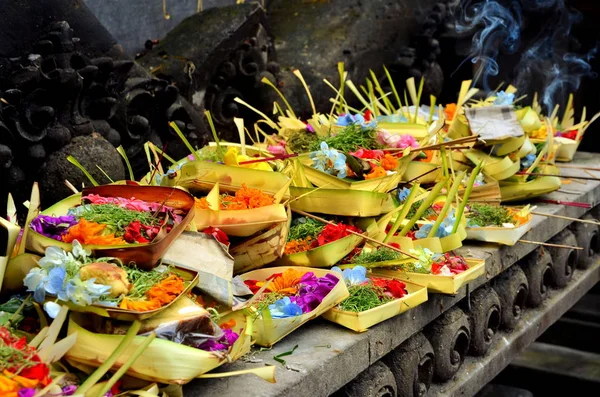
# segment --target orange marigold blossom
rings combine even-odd
[[[274,197],[263,192],[259,189],[249,188],[244,184],[242,184],[242,188],[237,191],[234,196],[227,194],[221,195],[219,199],[220,209],[223,210],[241,210],[258,208],[274,204]],[[206,197],[195,200],[195,204],[198,209],[210,209]]]
[[[384,168],[383,168],[379,166],[375,166],[372,170],[368,175],[365,175],[365,180],[372,179],[383,177],[387,175],[387,173]]]
[[[300,281],[304,273],[301,272],[295,269],[290,268],[282,273],[273,274],[265,281],[260,281],[256,282],[256,287],[262,288],[267,282],[271,281],[269,285],[266,289],[266,291],[275,292],[286,295],[292,295],[297,293],[297,285]]]
[[[310,250],[313,246],[313,239],[309,236],[304,239],[294,240],[287,242],[283,253],[287,255],[291,254],[304,252]]]
[[[146,300],[131,300],[126,297],[122,299],[119,307],[123,309],[137,311],[146,311],[158,309],[163,306],[170,303],[178,297],[182,293],[185,288],[184,281],[176,275],[172,274],[160,282],[149,289],[146,294]]]
[[[102,224],[87,221],[82,217],[77,224],[69,228],[66,234],[62,238],[63,242],[70,243],[74,240],[78,240],[81,244],[102,245],[123,245],[128,243],[125,240],[119,237],[115,237],[114,233],[102,235],[107,226]]]
[[[385,170],[395,170],[398,166],[398,162],[397,158],[389,154],[385,154],[381,161],[381,167]]]
[[[454,103],[449,103],[451,104],[447,104],[444,108],[444,111],[447,121],[452,121],[454,118],[456,113],[457,107],[458,106]]]

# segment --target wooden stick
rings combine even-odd
[[[575,221],[583,223],[587,223],[596,225],[600,226],[600,222],[591,220],[589,220],[574,218],[565,216],[549,214],[541,213],[532,211],[531,214],[548,217],[567,220]]]
[[[520,239],[522,240],[518,240],[518,242],[537,245],[553,247],[561,248],[565,248],[579,250],[583,250],[583,248],[581,247],[565,245],[548,243],[533,241],[528,240],[524,240]]]
[[[412,182],[417,180],[422,177],[427,175],[435,171],[439,170],[440,167],[436,167],[436,168],[430,170],[408,181],[403,183],[403,185],[405,185]],[[404,187],[399,184],[397,187],[389,191],[391,192],[400,188],[402,187]]]
[[[361,237],[368,241],[385,247],[417,260],[420,259],[400,249],[395,247],[379,241],[360,233],[348,229],[345,230],[350,233]],[[334,226],[338,226],[335,223],[314,215],[300,210],[292,209],[292,211],[299,214],[316,220],[320,222]]]
[[[515,175],[519,175],[540,176],[551,176],[568,179],[574,179],[589,180],[600,181],[600,178],[592,177],[582,177],[578,176],[562,175],[549,174],[541,173],[529,173],[526,172],[522,173],[518,173]]]
[[[438,149],[444,147],[450,148],[454,146],[468,142],[477,140],[478,136],[468,136],[470,137],[459,138],[451,141],[443,142],[426,146],[415,148],[411,150],[411,152],[415,151],[430,150]],[[404,148],[385,148],[382,150],[389,151],[404,151]]]
[[[536,199],[537,202],[553,204],[560,205],[570,206],[584,208],[592,208],[591,204],[582,202],[574,202],[558,200],[542,199]]]
[[[600,171],[600,168],[596,167],[579,166],[575,165],[574,165],[561,164],[557,166],[560,168],[577,169],[585,170],[598,171]]]

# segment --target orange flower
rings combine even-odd
[[[78,240],[81,244],[104,245],[123,245],[128,243],[120,237],[115,237],[114,233],[105,235],[100,234],[105,230],[106,226],[98,223],[88,221],[83,218],[81,218],[77,224],[69,228],[66,234],[62,238],[63,242],[70,243],[74,240]]]
[[[429,163],[432,161],[434,150],[424,150],[423,153],[427,156],[424,158],[417,159],[417,161]]]
[[[274,204],[274,198],[270,195],[265,193],[258,189],[249,188],[244,184],[242,184],[242,188],[237,191],[234,196],[227,194],[220,195],[220,210],[241,210],[258,208]],[[195,200],[195,204],[198,209],[209,209],[208,200],[204,197]]]
[[[182,293],[185,288],[184,281],[179,277],[172,274],[157,284],[150,288],[146,294],[146,300],[142,300],[136,301],[125,298],[121,301],[119,307],[126,310],[141,311],[148,311],[158,309],[170,303],[174,300]]]
[[[381,161],[381,167],[386,170],[395,170],[398,166],[398,162],[397,158],[389,154],[385,154]]]
[[[454,118],[457,108],[456,104],[454,103],[450,103],[445,106],[444,111],[446,118],[447,121],[452,121]]]
[[[287,255],[291,254],[303,252],[310,250],[312,247],[312,237],[306,237],[308,238],[298,240],[294,240],[287,242],[283,253]]]
[[[286,295],[292,295],[297,293],[297,285],[300,281],[304,273],[294,269],[290,268],[285,271],[285,272],[273,275],[263,282],[257,282],[256,285],[257,287],[262,288],[270,279],[271,281],[270,285],[265,289],[271,292],[275,292]]]
[[[235,324],[237,324],[235,319],[231,319],[221,324],[218,326],[222,329],[231,329],[237,325]]]
[[[383,177],[387,175],[387,174],[384,168],[377,166],[376,165],[368,175],[365,175],[365,180],[372,179]]]

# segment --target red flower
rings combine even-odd
[[[230,243],[228,237],[225,232],[224,232],[220,229],[212,227],[209,227],[205,229],[204,228],[203,233],[210,234],[215,237],[216,240],[222,244],[228,247]]]
[[[44,363],[40,363],[30,367],[26,368],[21,371],[19,375],[29,379],[37,380],[41,382],[45,381],[48,377],[50,372],[49,367]]]
[[[468,270],[468,266],[466,262],[463,257],[459,256],[453,256],[448,253],[441,257],[438,261],[432,264],[432,274],[439,274],[444,266],[447,266],[451,273],[458,274]]]
[[[331,242],[336,241],[350,234],[349,230],[359,233],[362,233],[362,231],[356,227],[340,223],[336,225],[327,224],[317,238],[318,246],[322,246]]]
[[[142,226],[140,221],[133,221],[125,228],[125,232],[123,238],[129,243],[135,243],[133,242],[142,243],[149,243],[150,241],[143,236],[141,232]]]
[[[561,136],[572,140],[576,140],[577,136],[577,130],[569,130],[571,131],[563,132],[559,135]]]
[[[258,282],[258,280],[245,280],[244,282],[246,286],[250,289],[253,294],[256,294],[260,289],[261,288],[256,285]]]
[[[364,119],[366,123],[370,122],[372,118],[372,114],[370,110],[366,110],[364,113]]]
[[[371,280],[374,286],[379,287],[383,289],[386,295],[390,296],[397,299],[401,298],[407,294],[406,288],[405,284],[397,280],[393,279],[385,279],[381,278],[371,277]]]
[[[401,247],[399,243],[392,242],[392,243],[387,244],[395,248],[400,249],[401,249]]]

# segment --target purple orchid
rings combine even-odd
[[[332,274],[327,274],[326,276],[319,278],[312,272],[307,272],[302,277],[300,281],[300,287],[297,296],[291,297],[292,301],[302,308],[303,313],[307,313],[315,310],[318,306],[337,284],[339,282],[339,278]]]
[[[69,215],[55,217],[47,215],[39,215],[32,220],[30,225],[31,229],[40,234],[58,241],[62,241],[62,236],[66,233],[69,228],[77,223],[77,220],[75,216]]]
[[[239,338],[239,334],[230,329],[223,329],[223,336],[218,340],[209,340],[197,346],[197,348],[202,350],[209,351],[225,351],[229,349],[237,340]]]
[[[31,397],[35,396],[36,392],[36,390],[32,388],[22,388],[18,390],[18,397]]]

